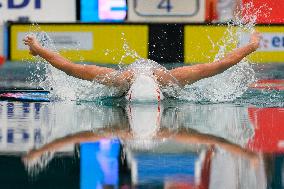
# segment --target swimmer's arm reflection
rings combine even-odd
[[[126,71],[113,78],[118,72],[114,69],[92,65],[84,65],[76,64],[65,58],[58,53],[52,51],[41,46],[34,36],[28,36],[23,39],[25,45],[29,46],[29,50],[31,55],[36,56],[38,55],[47,61],[53,66],[58,69],[65,72],[67,74],[75,77],[81,79],[92,81],[96,81],[102,84],[110,86],[119,86],[125,83],[121,83],[127,81],[132,78],[132,74],[130,71]]]
[[[104,128],[102,129],[98,129],[97,132],[91,131],[87,131],[76,133],[77,134],[68,135],[64,137],[56,139],[52,142],[48,143],[37,149],[29,151],[25,157],[24,155],[23,161],[28,161],[33,160],[38,158],[45,153],[50,152],[55,152],[68,145],[73,145],[78,144],[84,142],[95,142],[104,139],[118,138],[122,140],[129,139],[132,137],[130,133],[125,131],[116,131],[114,132],[108,128]]]
[[[216,145],[229,152],[236,155],[240,155],[249,159],[254,160],[258,158],[257,154],[256,153],[242,147],[227,140],[223,138],[208,134],[200,133],[194,130],[185,128],[181,128],[178,133],[174,134],[173,134],[165,129],[158,133],[157,138],[161,139],[166,138],[170,138],[175,141],[178,142],[192,144],[203,144],[213,146],[211,145]]]
[[[74,144],[79,143],[85,141],[96,141],[102,139],[102,137],[100,137],[91,132],[82,132],[74,135],[70,135],[60,138],[56,139],[53,141],[49,143],[44,145],[40,148],[34,150],[30,150],[26,156],[24,156],[23,160],[26,161],[33,160],[38,158],[42,155],[47,152],[54,152],[65,146],[70,144]]]
[[[118,138],[123,141],[133,139],[131,132],[122,130],[110,130],[108,127],[103,129],[99,129],[97,132],[89,131],[77,133],[73,135],[69,135],[62,138],[57,139],[45,145],[40,148],[35,150],[31,150],[24,158],[25,161],[27,161],[39,158],[42,155],[47,152],[55,152],[61,148],[68,145],[81,143],[84,142],[95,142],[107,138],[109,139],[114,138]],[[195,132],[190,132],[186,129],[181,129],[178,133],[174,133],[164,129],[158,132],[155,138],[160,139],[170,138],[172,140],[183,143],[194,144],[216,145],[231,153],[242,156],[254,161],[257,159],[257,154],[249,150],[245,149],[238,145],[232,143],[228,141],[223,138],[217,137],[212,135]]]

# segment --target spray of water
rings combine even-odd
[[[30,80],[32,86],[39,82],[38,86],[51,92],[50,97],[51,99],[62,100],[78,100],[82,99],[87,100],[92,100],[100,97],[109,96],[113,96],[117,94],[118,90],[114,88],[110,88],[100,84],[95,81],[92,82],[79,79],[69,76],[63,72],[55,68],[43,59],[39,57],[35,57],[35,61],[37,69],[31,76]],[[57,53],[59,53],[55,46],[53,41],[46,32],[42,31],[38,25],[32,25],[30,30],[29,35],[34,35],[39,42],[40,42],[42,46]],[[80,57],[81,61],[84,60]]]
[[[182,91],[180,98],[185,100],[196,101],[206,101],[215,102],[232,101],[241,96],[248,88],[250,84],[256,81],[255,73],[252,66],[253,63],[248,61],[245,57],[241,62],[219,75],[201,80],[189,86],[186,86],[185,90]],[[236,14],[235,20],[227,23],[227,28],[225,34],[217,44],[212,43],[212,48],[217,47],[219,48],[218,52],[215,57],[214,61],[218,60],[224,57],[226,53],[233,46],[237,47],[242,36],[253,32],[257,17],[260,14],[264,14],[268,15],[267,10],[271,10],[265,5],[258,9],[254,8],[253,3],[249,3],[244,5]]]
[[[44,170],[54,156],[54,153],[46,152],[48,153],[45,153],[40,157],[33,160],[30,160],[28,161],[24,159],[23,162],[27,171],[28,172],[30,176],[35,177],[43,170]]]

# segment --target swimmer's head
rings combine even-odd
[[[164,98],[163,94],[158,85],[156,79],[152,76],[145,75],[143,74],[139,74],[135,79],[126,96],[126,99],[130,101],[149,102],[158,102],[164,99]]]

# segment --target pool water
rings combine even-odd
[[[284,93],[283,89],[284,81],[283,64],[253,65],[258,82],[253,83],[243,95],[232,101],[215,102],[203,101],[196,102],[169,98],[160,103],[148,104],[143,104],[128,103],[120,98],[107,98],[94,101],[49,101],[48,92],[39,91],[35,92],[20,91],[15,98],[1,98],[1,95],[15,89],[40,89],[37,85],[30,86],[28,78],[34,67],[21,64],[7,63],[0,71],[1,84],[0,105],[0,160],[1,188],[72,188],[248,188],[284,188],[283,166],[284,155]],[[23,100],[18,97],[30,97],[35,100]],[[46,101],[39,100],[46,97]],[[14,90],[11,95],[16,94]]]

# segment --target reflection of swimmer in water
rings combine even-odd
[[[214,180],[210,179],[211,176],[216,176],[215,171],[211,167],[219,170],[221,166],[221,170],[228,170],[219,164],[224,158],[224,153],[226,158],[231,158],[224,163],[231,168],[235,165],[235,164],[229,160],[240,160],[248,163],[253,167],[247,169],[253,174],[246,174],[247,177],[255,176],[257,168],[261,166],[258,154],[230,142],[225,139],[208,134],[203,134],[187,128],[182,128],[177,132],[170,131],[166,128],[163,128],[154,138],[164,141],[165,138],[169,138],[173,141],[175,141],[179,144],[193,145],[197,147],[196,151],[199,155],[201,151],[205,152],[203,158],[201,158],[201,164],[195,164],[199,166],[193,169],[200,169],[200,173],[194,174],[200,179],[196,183],[196,188],[202,189],[203,188],[215,188],[213,187],[208,187],[213,184],[214,186]],[[42,157],[47,154],[54,153],[67,146],[84,143],[95,142],[105,139],[109,139],[117,137],[128,147],[129,142],[126,141],[134,142],[135,134],[137,133],[130,132],[123,129],[107,128],[97,129],[97,132],[89,131],[82,132],[66,136],[55,140],[35,150],[32,150],[22,158],[26,166],[32,165],[35,163],[42,161]],[[172,180],[165,180],[165,186],[178,186],[183,183],[177,179],[175,183],[169,182]],[[238,171],[238,167],[233,167],[229,173],[232,172],[229,176],[235,175],[233,173]],[[230,187],[234,182],[230,180],[225,180],[229,177],[225,177],[223,182],[228,183]],[[135,168],[131,166],[131,171],[137,171]],[[161,166],[166,166],[162,162]],[[140,153],[136,151],[136,155]],[[180,172],[176,172],[177,176]],[[171,187],[175,189],[179,187]],[[185,168],[190,170],[190,167]],[[145,167],[146,170],[149,167]],[[228,184],[224,185],[228,187]]]
[[[103,139],[108,139],[119,138],[122,143],[131,145],[130,143],[136,141],[134,140],[139,140],[139,137],[137,138],[135,131],[124,128],[120,128],[121,126],[116,125],[112,127],[101,128],[94,131],[86,131],[77,133],[60,138],[53,141],[44,145],[38,149],[29,151],[27,155],[23,159],[25,163],[34,162],[32,161],[37,160],[46,153],[54,152],[58,151],[66,146],[73,145],[80,143],[89,142],[96,142]],[[218,147],[232,154],[240,156],[250,160],[253,165],[258,165],[259,158],[257,153],[253,152],[248,149],[244,148],[225,139],[220,137],[208,134],[201,133],[193,129],[180,127],[175,132],[170,129],[165,128],[161,128],[152,136],[147,140],[155,139],[155,141],[164,141],[165,139],[169,139],[176,142],[186,144],[193,144],[198,145],[203,144],[207,146],[211,149],[213,146]],[[142,146],[143,149],[143,143]]]
[[[201,186],[209,186],[209,178],[217,173],[211,171],[211,161],[213,166],[217,166],[217,171],[220,167],[224,169],[219,163],[219,162],[223,163],[224,158],[223,157],[224,151],[228,152],[226,158],[232,158],[226,161],[226,166],[233,164],[230,160],[239,159],[243,159],[248,163],[256,167],[260,167],[258,165],[260,160],[258,154],[253,152],[223,138],[203,133],[191,128],[183,127],[183,122],[176,122],[179,124],[173,127],[172,128],[172,123],[164,124],[162,120],[165,120],[166,112],[168,107],[163,107],[163,103],[152,104],[130,103],[125,107],[125,111],[121,110],[127,116],[128,122],[123,121],[125,116],[122,116],[115,121],[108,121],[100,124],[105,128],[97,128],[93,131],[86,131],[68,135],[62,138],[59,138],[37,149],[30,151],[23,159],[27,166],[33,166],[33,163],[41,162],[41,156],[58,151],[59,151],[66,146],[89,142],[94,142],[105,139],[119,138],[122,144],[128,149],[132,149],[132,152],[139,155],[139,152],[152,151],[152,149],[159,149],[160,146],[167,145],[167,149],[172,153],[180,153],[179,149],[182,149],[186,146],[193,146],[197,148],[185,148],[188,150],[198,154],[205,152],[204,157],[201,162],[201,178],[199,183],[201,187],[194,187],[197,188],[210,188]],[[170,180],[164,185],[170,186],[182,183],[171,183]],[[178,144],[172,148],[169,144],[172,142]],[[237,171],[231,170],[229,171],[233,173]],[[135,173],[135,169],[131,166],[132,169]],[[184,147],[179,144],[185,144]],[[108,111],[107,115],[111,116]]]
[[[260,160],[258,154],[244,148],[236,144],[234,144],[222,138],[218,137],[208,134],[199,133],[194,130],[188,129],[182,129],[177,133],[171,133],[168,129],[164,129],[155,136],[156,139],[162,139],[164,142],[164,138],[170,137],[174,141],[178,142],[178,144],[183,144],[199,146],[202,145],[205,153],[204,159],[202,159],[202,164],[198,165],[200,169],[200,180],[195,184],[197,189],[209,188],[211,182],[214,184],[210,178],[211,176],[216,174],[212,169],[212,162],[216,162],[217,157],[217,163],[221,163],[219,159],[223,160],[222,158],[224,154],[227,154],[226,158],[230,157],[234,157],[243,161],[248,161],[249,165],[251,165],[253,169],[252,174],[254,177],[254,171],[261,166],[259,163]],[[57,139],[45,145],[40,148],[35,150],[31,150],[28,154],[23,157],[23,162],[28,166],[38,161],[41,161],[41,157],[46,154],[53,153],[58,151],[63,148],[67,146],[83,143],[96,142],[107,138],[111,139],[115,136],[119,137],[123,144],[125,144],[126,140],[133,139],[133,135],[129,132],[122,130],[117,129],[116,132],[109,128],[104,129],[99,129],[98,133],[90,131],[81,132],[71,135],[66,136],[62,138]],[[178,181],[175,183],[165,180],[165,186],[169,186],[183,184]],[[230,183],[234,183],[233,181],[229,180],[226,181],[226,176],[223,182]],[[229,161],[225,161],[226,165],[231,165],[230,158]],[[235,166],[235,169],[229,171],[233,173],[238,170]],[[217,171],[221,165],[216,164]],[[202,148],[197,148],[198,154]],[[172,188],[179,188],[177,187],[169,187]],[[246,174],[247,177],[251,175]],[[187,169],[191,169],[188,166]],[[248,166],[248,170],[250,169]],[[135,171],[134,169],[131,171]],[[233,174],[229,174],[230,176]],[[224,185],[227,186],[228,184]]]
[[[24,44],[29,46],[30,53],[34,56],[38,55],[50,63],[54,67],[63,71],[67,74],[82,79],[92,81],[96,80],[98,82],[108,86],[122,87],[125,92],[128,91],[127,98],[131,100],[136,92],[130,86],[134,85],[135,81],[139,80],[152,86],[154,96],[162,99],[163,97],[158,86],[165,86],[173,83],[173,78],[178,81],[179,85],[182,86],[193,83],[201,79],[213,76],[221,73],[240,62],[243,58],[252,53],[259,47],[260,35],[257,31],[251,34],[250,42],[246,45],[236,49],[220,60],[210,63],[191,66],[185,66],[176,68],[165,72],[165,70],[160,68],[155,68],[151,70],[151,77],[137,76],[134,71],[130,69],[120,72],[114,69],[92,65],[86,65],[74,64],[57,53],[44,48],[39,43],[33,36],[27,36],[24,40]]]

